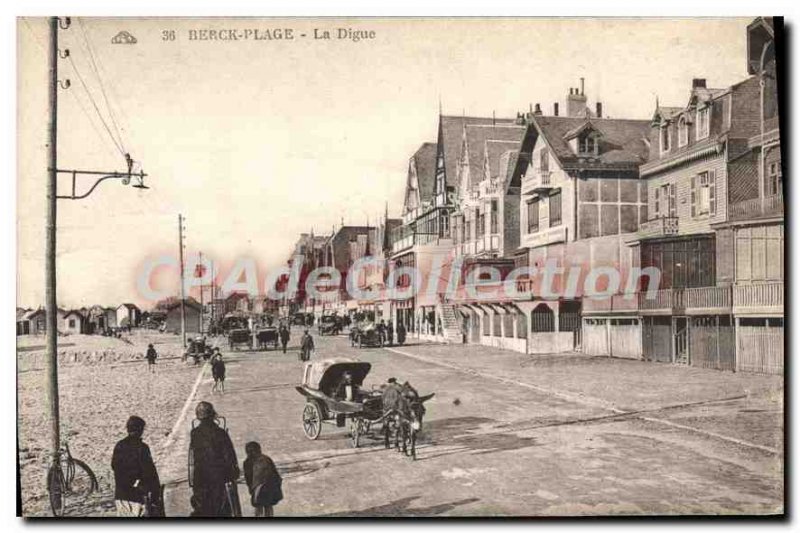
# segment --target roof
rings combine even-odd
[[[520,142],[504,141],[497,141],[491,140],[486,142],[486,150],[488,161],[490,177],[495,178],[499,177],[502,181],[507,178],[508,164],[508,159],[503,158],[506,154],[510,155],[518,152]]]
[[[446,186],[457,187],[458,174],[457,170],[460,159],[463,134],[465,126],[472,125],[482,125],[495,126],[497,130],[501,129],[500,126],[516,126],[516,119],[504,119],[475,117],[455,116],[443,116],[440,117],[440,129],[443,153],[445,160],[445,170]]]
[[[120,307],[125,307],[129,309],[133,309],[138,310],[140,309],[134,304],[130,303],[123,303],[118,306],[117,309]]]
[[[192,308],[198,311],[202,311],[202,306],[197,301],[192,298],[187,298],[185,301],[185,308]],[[166,307],[164,311],[168,312],[181,306],[180,300],[173,302]]]
[[[415,167],[417,179],[419,196],[422,203],[430,200],[433,194],[436,163],[436,143],[425,142],[421,145],[411,158],[411,162]]]
[[[512,149],[521,142],[526,130],[526,126],[514,124],[490,124],[466,124],[466,134],[470,180],[469,186],[474,186],[484,178],[484,159],[487,145],[495,143],[489,141],[506,141],[510,146],[505,150]],[[492,175],[496,175],[495,171]]]
[[[658,106],[655,111],[653,117],[652,121],[655,123],[659,122],[663,119],[664,120],[669,120],[681,113],[685,109],[681,107],[674,107]]]
[[[347,270],[350,266],[351,255],[350,244],[351,239],[354,240],[360,235],[367,236],[368,240],[370,231],[375,226],[341,226],[333,235],[330,240],[330,246],[332,246],[333,258],[333,266],[341,271]]]
[[[610,119],[578,117],[551,117],[535,115],[531,120],[539,134],[543,136],[563,168],[582,168],[587,169],[608,167],[633,169],[646,162],[649,152],[646,142],[651,124],[649,120]],[[587,127],[586,123],[602,135],[599,140],[600,150],[598,157],[580,157],[575,154],[568,143],[567,134],[580,127]]]
[[[83,314],[80,310],[69,310],[64,314],[64,318],[71,315],[76,315],[80,317],[81,319],[85,318]]]

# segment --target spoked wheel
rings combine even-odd
[[[322,422],[322,416],[318,404],[315,402],[307,402],[303,411],[303,427],[306,437],[311,440],[316,440],[319,436],[321,432]]]
[[[59,466],[54,465],[49,468],[47,476],[47,488],[52,512],[54,516],[60,517],[64,515],[66,503],[66,483],[63,472]]]
[[[361,427],[360,419],[352,418],[350,420],[350,438],[351,444],[353,448],[358,448],[360,443]]]
[[[95,475],[88,465],[82,461],[77,459],[73,459],[70,468],[68,468],[65,475],[67,488],[71,496],[74,496],[79,499],[85,498],[92,494],[98,487],[98,483]]]

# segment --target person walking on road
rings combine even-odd
[[[280,342],[281,342],[283,353],[285,354],[287,350],[287,346],[290,339],[290,332],[288,327],[284,324],[282,324],[279,331]]]
[[[189,453],[191,484],[193,490],[191,501],[193,509],[191,517],[224,517],[235,516],[239,504],[234,500],[236,481],[240,474],[235,451],[229,433],[217,424],[217,415],[212,404],[201,400],[195,410],[198,425],[191,430]]]
[[[155,363],[158,356],[156,351],[153,346],[153,344],[148,344],[148,349],[147,349],[145,357],[148,363],[148,369],[151,373],[155,373]]]
[[[282,479],[272,459],[263,453],[259,443],[255,441],[246,443],[245,449],[247,457],[243,464],[244,475],[251,497],[251,503],[255,509],[255,517],[274,517],[274,506],[282,500]]]
[[[381,320],[379,324],[376,327],[377,332],[379,337],[380,345],[383,346],[386,341],[386,325],[384,321],[385,320]]]
[[[393,323],[390,319],[386,325],[386,336],[387,342],[389,346],[392,346],[394,341],[394,328]]]
[[[214,382],[211,392],[213,393],[218,391],[224,395],[224,384],[226,373],[226,368],[221,354],[218,348],[215,348],[214,354],[211,360],[211,369]]]
[[[301,339],[301,350],[300,357],[301,361],[309,361],[314,350],[314,342],[313,337],[309,334],[309,330],[305,329],[303,335]]]
[[[398,344],[400,345],[404,344],[406,337],[406,330],[404,325],[402,321],[397,325],[397,336]]]
[[[114,475],[114,497],[118,517],[163,516],[163,503],[161,497],[161,487],[159,477],[148,446],[142,440],[145,425],[145,421],[137,416],[131,416],[126,423],[127,436],[116,443],[113,451],[111,464]],[[150,509],[146,508],[149,502]]]

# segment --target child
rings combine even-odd
[[[251,497],[251,502],[255,509],[255,517],[273,517],[273,507],[282,500],[282,479],[273,462],[267,455],[263,454],[259,442],[248,442],[245,447],[247,458],[244,462],[243,467],[245,478]]]
[[[155,373],[155,362],[157,358],[157,353],[154,348],[153,344],[149,344],[146,354],[146,358],[148,362],[148,371]]]

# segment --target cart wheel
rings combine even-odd
[[[319,436],[321,432],[322,422],[322,417],[319,407],[316,402],[307,402],[303,411],[303,427],[306,437],[311,440],[316,440]]]

